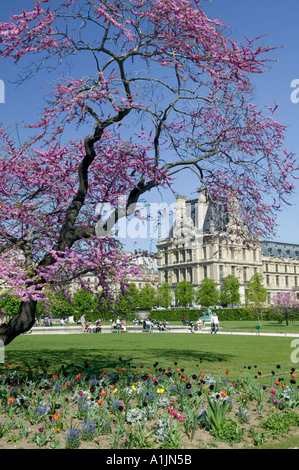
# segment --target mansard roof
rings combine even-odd
[[[262,241],[261,245],[262,249],[262,255],[266,257],[270,256],[270,257],[293,258],[299,258],[299,244],[293,244],[280,242],[270,241]]]

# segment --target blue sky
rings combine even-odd
[[[297,13],[298,9],[298,0],[289,0],[285,3],[281,0],[213,0],[209,2],[203,2],[206,13],[212,18],[219,17],[229,28],[229,34],[232,39],[242,41],[245,35],[251,38],[267,34],[263,41],[266,45],[279,47],[276,51],[271,52],[271,56],[279,61],[272,64],[269,72],[255,77],[256,93],[255,102],[261,106],[271,106],[279,104],[276,116],[277,120],[288,126],[286,137],[286,147],[299,155],[299,103],[291,102],[291,94],[294,90],[291,86],[292,81],[298,79],[299,85],[299,33]],[[41,105],[40,98],[43,90],[40,86],[41,82],[39,76],[17,88],[13,83],[18,78],[18,70],[11,62],[0,60],[0,78],[5,84],[5,103],[0,103],[0,123],[13,126],[17,123],[35,118]],[[299,183],[296,192],[290,201],[294,206],[284,208],[278,215],[278,223],[276,240],[282,242],[299,243],[299,227],[298,206],[299,200]],[[196,182],[189,174],[175,182],[175,191],[188,197],[196,197]],[[0,13],[0,21],[6,21],[10,13],[17,13],[20,7],[28,9],[32,6],[31,0],[15,1],[2,3]],[[174,197],[170,192],[161,194],[156,191],[150,194],[148,200],[158,202],[164,200],[169,203],[174,202]],[[148,239],[137,239],[137,245],[132,240],[126,245],[130,248],[137,247],[155,249],[155,239],[149,243]]]

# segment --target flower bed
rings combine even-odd
[[[132,365],[120,358],[120,365],[113,371],[102,371],[96,376],[89,374],[89,365],[61,367],[55,374],[48,374],[48,363],[40,359],[33,369],[24,371],[10,363],[5,366],[0,377],[0,398],[2,414],[0,420],[0,448],[27,448],[74,449],[78,448],[133,449],[149,448],[164,449],[223,447],[242,448],[257,445],[285,435],[298,435],[299,417],[298,411],[299,397],[295,369],[283,372],[277,364],[275,371],[264,372],[249,366],[240,372],[240,378],[232,383],[229,379],[229,372],[219,365],[214,375],[198,369],[189,377],[177,363],[164,367],[156,362],[150,372],[141,365]],[[271,384],[263,385],[264,375],[271,375]]]

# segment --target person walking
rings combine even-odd
[[[86,322],[85,318],[85,314],[83,314],[80,319],[80,322],[82,327],[82,331],[84,334],[85,330],[85,326]]]
[[[212,325],[211,323],[212,329],[211,333],[213,333],[217,334],[217,333],[219,329],[219,321],[218,317],[215,312],[214,312],[212,316]]]

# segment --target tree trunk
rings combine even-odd
[[[9,320],[9,322],[4,324],[0,326],[0,336],[1,346],[5,346],[9,344],[14,338],[21,334],[26,332],[31,329],[35,322],[35,314],[37,302],[32,300],[24,302],[21,302],[19,310],[17,314]]]

